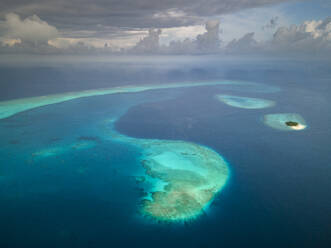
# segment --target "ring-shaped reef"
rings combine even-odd
[[[240,96],[226,95],[216,95],[216,98],[220,101],[230,106],[239,108],[250,109],[261,109],[271,107],[275,105],[274,101],[258,98],[244,97]]]
[[[264,116],[264,123],[272,128],[283,131],[299,131],[304,129],[308,126],[307,125],[303,117],[300,115],[296,113],[280,113],[276,114],[268,114]]]

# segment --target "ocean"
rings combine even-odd
[[[205,59],[200,62],[197,58],[174,64],[170,61],[154,63],[150,57],[147,61],[135,61],[80,63],[60,63],[21,65],[1,65],[1,87],[0,98],[2,102],[13,99],[113,87],[200,82],[206,85],[194,87],[160,89],[85,97],[30,109],[0,120],[0,248],[42,247],[195,247],[203,248],[236,247],[331,247],[331,158],[330,63],[318,60],[313,64],[300,61],[260,60],[247,61],[243,60]],[[208,148],[226,161],[228,172],[225,185],[220,184],[212,199],[194,218],[165,221],[152,215],[142,213],[143,199],[156,190],[155,181],[164,174],[148,174],[147,168],[142,165],[141,157],[150,155],[145,146],[153,146],[155,142],[179,142]],[[305,120],[306,129],[298,131],[282,131],[269,126],[263,121],[266,114],[297,113]],[[274,101],[274,106],[252,109],[231,106],[217,99],[215,95],[229,95]],[[230,82],[224,85],[208,85],[209,82],[225,82]]]

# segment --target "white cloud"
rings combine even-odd
[[[79,43],[83,43],[87,46],[89,47],[100,48],[104,48],[106,43],[107,45],[105,46],[109,47],[113,44],[112,40],[101,39],[97,38],[64,38],[60,37],[62,38],[57,38],[49,41],[48,44],[49,44],[60,49],[65,49],[74,46]]]
[[[162,18],[182,18],[188,15],[184,12],[185,11],[174,9],[168,9],[168,10],[160,12],[156,12],[158,13],[153,14],[153,18],[157,18],[155,19]]]
[[[271,44],[271,49],[276,50],[293,51],[291,52],[300,51],[310,53],[322,52],[328,51],[331,47],[331,19],[327,19],[323,21],[321,20],[318,21],[314,20],[305,22],[299,26],[295,25],[291,25],[290,27],[282,27],[277,30],[274,35]]]
[[[162,33],[161,29],[152,29],[152,28],[148,30],[148,35],[139,41],[131,50],[131,52],[138,53],[157,53],[159,50],[159,42],[161,31]]]
[[[205,32],[205,28],[204,25],[196,25],[192,26],[184,26],[180,27],[166,28],[162,29],[162,32],[160,36],[160,41],[161,45],[167,45],[171,42],[176,41],[182,41],[186,39],[194,39],[198,36],[197,35],[201,34]]]
[[[168,45],[160,45],[160,37],[163,30],[159,29],[149,29],[148,35],[139,41],[130,51],[136,53],[205,53],[216,52],[220,49],[219,28],[220,24],[218,20],[209,20],[205,25],[204,31],[202,34],[198,34],[192,39],[187,38],[183,39],[175,40],[171,41]],[[180,33],[184,30],[191,29],[183,27],[182,29],[176,29],[177,32]],[[169,28],[166,33],[166,35],[169,35]]]
[[[295,25],[285,26],[278,28],[271,39],[267,41],[257,42],[254,38],[254,33],[248,33],[238,40],[234,40],[227,46],[225,51],[240,54],[244,52],[254,54],[264,54],[280,56],[331,56],[331,19],[328,18],[324,20],[316,20],[306,21],[300,25]]]
[[[5,30],[4,37],[11,39],[19,39],[22,43],[31,44],[29,45],[47,44],[49,40],[56,38],[59,34],[58,30],[53,26],[50,25],[46,22],[42,20],[36,15],[30,16],[23,20],[17,15],[13,13],[10,13],[5,16],[5,20],[2,25]]]
[[[242,37],[244,33],[248,33],[255,32],[255,38],[259,41],[264,41],[270,39],[274,33],[274,29],[270,28],[262,28],[269,23],[270,25],[270,17],[277,17],[277,26],[286,26],[293,22],[292,18],[285,13],[284,13],[282,8],[272,7],[265,7],[261,8],[255,8],[241,11],[237,13],[220,16],[222,35],[222,39],[226,44],[234,39],[238,39]]]
[[[103,54],[117,52],[149,54],[203,54],[207,53],[218,54],[243,54],[281,56],[308,56],[312,55],[323,56],[331,55],[331,19],[306,21],[300,25],[284,25],[274,30],[274,28],[261,28],[266,24],[265,18],[259,17],[256,19],[247,20],[249,24],[240,29],[243,32],[229,42],[222,42],[223,46],[220,46],[221,40],[219,37],[220,31],[220,27],[223,28],[224,24],[220,24],[219,20],[209,20],[204,26],[200,25],[186,26],[173,28],[157,29],[149,29],[146,36],[138,40],[146,31],[139,29],[126,30],[121,33],[122,35],[106,38],[97,38],[81,35],[81,37],[59,37],[59,33],[56,28],[50,25],[36,16],[32,16],[22,20],[15,14],[8,14],[4,22],[0,23],[0,29],[5,29],[5,34],[1,40],[4,45],[1,51],[18,53],[22,52],[45,53]],[[261,32],[271,33],[270,38],[258,39],[258,35],[254,32],[246,32],[250,31],[247,27],[253,26],[253,22]],[[244,19],[240,19],[233,26],[235,29]],[[270,25],[276,25],[276,21],[269,20]],[[222,33],[222,40],[225,32]],[[257,23],[261,24],[259,27]]]
[[[161,48],[161,53],[172,53],[177,54],[210,53],[219,52],[220,47],[219,30],[220,23],[219,20],[209,20],[205,25],[203,33],[202,28],[203,27],[195,26],[195,31],[197,31],[195,37],[193,37],[182,39],[174,40],[169,43],[169,45],[163,46]]]
[[[201,51],[206,52],[216,51],[220,48],[219,29],[220,24],[219,20],[211,20],[206,23],[205,29],[206,27],[206,32],[203,34],[197,36],[196,40],[198,49]]]
[[[254,51],[259,47],[259,43],[256,41],[254,37],[255,33],[253,32],[245,34],[242,38],[232,40],[227,46],[226,49],[227,52],[236,52],[240,51],[240,53],[248,53]]]

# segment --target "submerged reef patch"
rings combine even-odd
[[[145,190],[147,197],[142,198],[141,211],[142,215],[151,217],[159,221],[172,222],[180,222],[194,219],[202,214],[213,200],[216,194],[222,190],[226,183],[229,177],[229,171],[227,162],[218,153],[211,149],[201,145],[183,141],[175,141],[151,139],[142,139],[130,137],[119,133],[114,130],[114,125],[115,119],[111,119],[103,122],[103,126],[106,128],[108,136],[113,141],[117,141],[138,147],[141,151],[140,161],[145,171],[146,176],[139,182],[152,185]]]
[[[153,178],[165,182],[163,190],[156,190],[151,192],[151,199],[143,199],[142,212],[145,215],[150,216],[162,221],[183,221],[195,218],[200,215],[213,199],[216,193],[220,191],[225,184],[229,175],[227,164],[223,158],[214,151],[206,147],[191,143],[180,141],[169,141],[157,140],[150,141],[144,140],[144,150],[141,162],[146,171],[146,174]]]
[[[297,131],[305,129],[307,125],[305,121],[301,115],[294,113],[280,113],[278,114],[269,114],[264,116],[264,123],[269,126],[275,129],[285,131]]]
[[[76,139],[79,141],[89,141],[100,142],[100,138],[95,136],[81,136]]]
[[[52,146],[45,149],[43,149],[32,154],[32,155],[35,159],[39,159],[54,156],[58,156],[68,152],[71,152],[75,150],[82,150],[92,148],[96,145],[96,142],[95,141],[85,140],[80,140],[78,141],[68,145],[64,145],[60,146],[61,145],[56,146]]]
[[[226,104],[233,107],[249,109],[259,109],[271,107],[275,105],[275,102],[270,100],[263,99],[257,98],[244,97],[240,96],[226,95],[216,95],[216,98]]]

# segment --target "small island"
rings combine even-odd
[[[294,113],[281,113],[277,114],[268,114],[264,116],[264,122],[266,125],[278,130],[285,131],[297,131],[305,129],[307,126],[305,122],[305,121],[301,115]]]
[[[292,121],[288,121],[284,123],[286,124],[286,125],[291,127],[296,126],[300,125],[298,124],[300,123]]]

